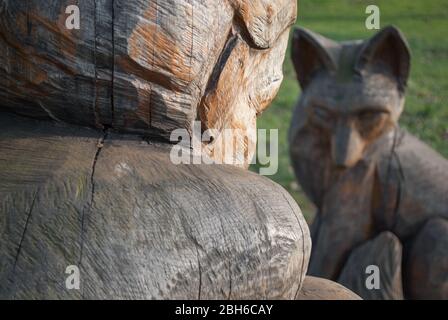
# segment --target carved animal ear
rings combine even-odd
[[[407,42],[400,30],[393,26],[389,26],[380,31],[376,35],[366,42],[362,48],[355,67],[358,72],[366,71],[385,72],[395,77],[400,91],[404,91],[409,77],[410,67],[410,50]]]
[[[251,42],[250,44],[259,49],[266,49],[271,48],[279,37],[296,21],[297,15],[297,0],[279,0],[275,1],[269,0],[229,0],[236,10],[237,15],[246,30]]]
[[[294,30],[292,45],[292,59],[300,86],[304,89],[306,88],[316,73],[321,70],[326,70],[333,71],[336,69],[336,65],[329,51],[330,49],[338,46],[337,43],[324,37],[302,28],[298,28]]]

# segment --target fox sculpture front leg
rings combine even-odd
[[[332,279],[336,280],[352,248],[367,240],[372,232],[373,221],[370,213],[370,206],[372,199],[372,195],[374,176],[374,166],[363,162],[357,165],[352,171],[343,172],[336,183],[329,189],[324,198],[322,207],[315,222],[315,231],[313,235],[313,242],[312,257],[309,269],[311,275]],[[357,197],[353,197],[353,193],[356,193]]]

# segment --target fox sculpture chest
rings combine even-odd
[[[387,27],[367,41],[336,42],[307,30],[299,29],[294,33],[292,56],[299,82],[303,92],[294,112],[290,133],[290,151],[295,173],[304,191],[317,207],[317,214],[312,226],[313,248],[309,273],[338,281],[367,299],[416,299],[425,298],[448,299],[448,173],[448,161],[422,142],[399,127],[398,120],[404,108],[406,86],[410,70],[410,50],[405,38],[396,27]],[[372,270],[378,273],[378,285],[372,289],[367,283]]]

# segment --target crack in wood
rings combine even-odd
[[[201,300],[202,290],[202,269],[200,261],[200,256],[198,246],[196,246],[197,259],[198,263],[199,280],[198,291],[198,300]]]
[[[111,36],[112,56],[111,77],[111,127],[114,127],[115,123],[115,109],[114,100],[115,68],[115,0],[112,0],[111,16],[112,20],[111,25]]]
[[[51,119],[57,122],[63,122],[55,116],[49,109],[45,107],[43,103],[39,100],[37,100],[38,105],[42,108]]]
[[[94,60],[94,88],[93,107],[93,111],[95,126],[99,128],[103,127],[99,118],[98,109],[98,77],[97,54],[97,35],[98,37],[97,30],[97,0],[94,0],[94,13],[93,17],[94,33],[94,48],[93,46],[94,52],[93,58]]]
[[[37,196],[38,192],[37,190],[34,194],[32,202],[30,206],[30,208],[27,214],[27,216],[25,224],[21,237],[17,251],[15,256],[13,268],[13,273],[15,273],[16,267],[18,260],[19,256],[21,252],[22,247],[26,232],[27,231],[31,216],[32,212],[34,208],[35,203]]]
[[[301,266],[299,282],[298,287],[294,296],[294,300],[296,300],[301,288],[303,281],[304,280],[302,276],[304,273],[303,271],[305,267],[305,239],[302,242]],[[299,218],[298,218],[287,197],[286,197],[284,193],[283,196],[285,200],[290,208],[293,213],[294,211],[294,215],[298,223],[301,233],[301,237],[305,238],[303,229],[302,225]]]
[[[95,190],[95,183],[94,178],[96,167],[97,162],[99,158],[101,151],[108,136],[108,129],[104,129],[103,136],[99,140],[97,146],[97,150],[94,157],[91,169],[90,181],[91,191],[90,200],[87,204],[87,208],[83,208],[81,219],[81,230],[80,249],[79,266],[83,265],[82,264],[83,253],[84,245],[85,221],[86,211],[90,213],[94,204]]]

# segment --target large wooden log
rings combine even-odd
[[[248,130],[248,135],[234,134],[238,144],[238,156],[244,157],[243,164],[247,166],[255,149],[255,119],[275,96],[282,79],[281,67],[286,49],[289,28],[295,20],[297,9],[296,0],[278,0],[274,1],[222,0],[205,1],[193,0],[116,0],[80,1],[80,29],[68,30],[65,25],[68,15],[65,9],[74,2],[70,0],[48,1],[37,0],[23,1],[0,0],[0,109],[36,118],[50,118],[60,121],[100,128],[113,128],[121,131],[168,138],[174,129],[184,128],[191,132],[194,120],[201,120],[204,129],[212,128],[217,130],[213,145],[207,146],[209,154],[221,160],[220,135],[225,128]]]
[[[171,146],[141,139],[136,136],[117,134],[0,114],[0,253],[0,298],[66,298],[70,299],[91,298],[240,299],[295,298],[305,277],[311,245],[307,226],[297,205],[285,190],[269,180],[244,170],[224,165],[173,165],[169,158]],[[67,290],[65,269],[70,265],[79,266],[81,279],[81,290]]]

